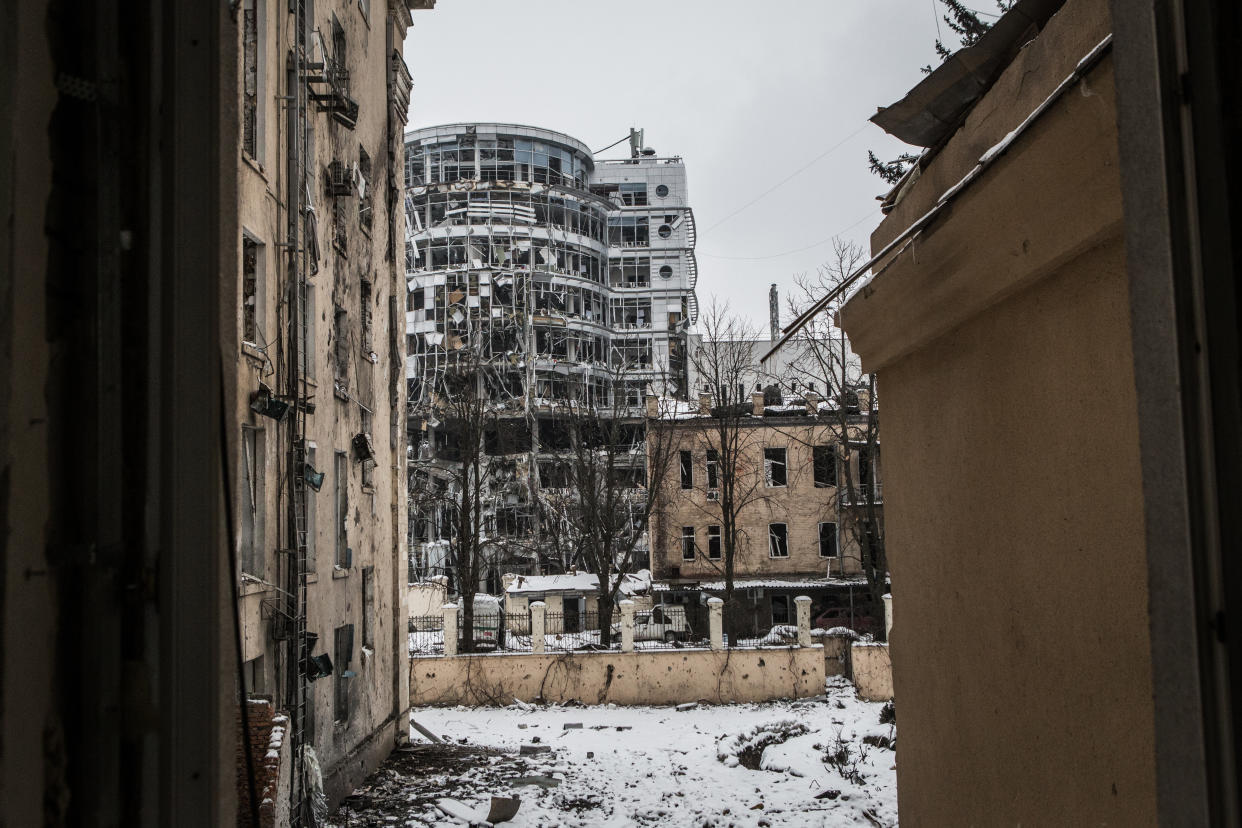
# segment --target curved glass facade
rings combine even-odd
[[[606,403],[604,373],[624,372],[627,401],[637,407],[646,392],[685,394],[685,335],[692,304],[692,217],[684,203],[684,169],[679,159],[636,159],[622,167],[609,162],[601,170],[582,143],[554,131],[504,124],[461,124],[415,131],[406,134],[407,297],[408,377],[412,404],[426,397],[431,379],[467,350],[492,364],[498,401],[521,405],[577,398]]]

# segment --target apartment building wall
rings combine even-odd
[[[860,510],[845,493],[844,457],[836,456],[831,477],[820,476],[821,485],[816,485],[815,446],[836,449],[840,427],[803,417],[769,416],[742,419],[739,429],[738,491],[745,491],[739,522],[742,538],[735,560],[735,578],[774,576],[826,577],[831,566],[832,575],[856,575],[862,572],[859,532]],[[674,454],[664,481],[661,500],[650,521],[652,573],[658,579],[717,580],[724,576],[723,544],[718,559],[712,558],[711,528],[722,526],[721,503],[708,487],[708,449],[716,443],[715,420],[706,416],[657,426],[673,430],[672,450]],[[785,450],[785,485],[768,485],[765,467],[765,449]],[[784,524],[788,556],[773,556],[769,537],[771,524]],[[830,524],[836,550],[820,548],[820,524]],[[859,454],[850,454],[851,478],[857,487]],[[682,451],[690,457],[689,481],[683,475]],[[693,554],[687,552],[687,528],[693,528]],[[851,439],[862,439],[862,426],[851,426]],[[879,463],[876,457],[874,481],[879,484]]]
[[[293,411],[279,421],[252,410],[251,401],[262,386],[287,399],[292,384],[291,345],[305,343],[306,459],[324,478],[319,493],[307,487],[306,631],[318,637],[311,654],[325,653],[333,660],[334,674],[309,683],[305,733],[319,760],[330,801],[338,800],[386,755],[403,729],[396,724],[408,704],[404,601],[405,532],[403,337],[398,335],[404,290],[398,243],[405,229],[396,187],[401,175],[400,141],[409,93],[409,76],[399,54],[412,9],[431,3],[308,2],[311,62],[342,59],[357,112],[338,117],[311,99],[304,124],[290,123],[288,58],[300,38],[287,4],[273,0],[244,0],[239,11],[242,152],[237,164],[240,233],[236,279],[223,307],[231,309],[236,336],[225,339],[226,368],[235,383],[233,503],[247,690],[288,706],[298,690],[284,633],[289,621],[285,596],[293,560],[289,481]],[[303,205],[291,251],[288,209],[291,176]],[[295,319],[293,264],[305,274],[304,320]],[[304,144],[305,171],[289,164],[291,129]],[[367,435],[375,458],[363,460],[359,435]],[[346,186],[332,186],[333,165],[346,171]],[[325,84],[310,84],[312,93],[325,93]]]

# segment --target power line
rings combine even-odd
[[[598,155],[610,149],[627,140],[631,136],[627,135],[611,144],[599,150],[594,151],[592,155]]]
[[[741,257],[716,255],[704,252],[696,252],[696,254],[715,259],[739,261],[754,261],[771,259],[793,254],[814,248],[830,242],[835,238],[848,232],[869,219],[875,216],[879,209],[877,208],[849,226],[821,240],[800,248],[762,256]]]
[[[795,177],[862,132],[870,125],[865,121],[859,128],[775,184],[721,219],[712,224],[703,231],[703,236],[754,204]]]

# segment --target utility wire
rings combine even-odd
[[[599,150],[594,151],[593,155],[598,155],[608,150],[629,139],[630,137],[628,134],[621,139]]]
[[[849,231],[876,215],[878,208],[877,208],[847,227],[821,240],[800,248],[762,256],[739,257],[731,256],[722,256],[696,251],[696,255],[701,255],[709,258],[738,261],[753,261],[773,259],[811,249],[820,246]]]
[[[775,184],[721,219],[712,224],[703,231],[704,235],[743,211],[783,185],[825,157],[868,128],[870,122],[865,122],[859,128]]]

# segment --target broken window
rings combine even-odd
[[[354,629],[352,623],[335,628],[334,634],[334,719],[338,722],[344,722],[348,720],[350,712],[349,694],[350,680],[356,674],[349,668],[352,662]]]
[[[335,533],[335,566],[344,569],[350,565],[350,554],[347,544],[348,494],[348,482],[349,464],[346,452],[338,451],[334,455],[334,497],[335,513],[334,517]]]
[[[305,571],[314,574],[317,570],[317,524],[316,520],[317,508],[317,498],[316,491],[309,486],[304,486],[306,505],[306,552]],[[311,468],[316,468],[316,448],[314,444],[308,444],[306,455],[306,462]]]
[[[242,242],[242,340],[255,345],[264,345],[261,338],[264,304],[263,255],[263,245],[248,235],[243,235]]]
[[[721,534],[721,527],[718,525],[710,525],[707,527],[708,549],[708,558],[712,560],[718,560],[722,557]]]
[[[349,354],[348,341],[349,343],[348,317],[347,310],[337,305],[334,314],[335,342],[335,362],[334,371],[338,384],[345,385],[348,376]]]
[[[681,538],[682,560],[687,561],[695,559],[695,527],[691,526],[684,526],[682,529]]]
[[[786,625],[790,622],[789,596],[785,595],[773,595],[771,598],[771,616],[773,625]]]
[[[360,225],[364,232],[370,234],[372,227],[372,166],[370,157],[363,147],[359,146],[358,178],[357,185],[359,204],[358,212]]]
[[[786,448],[764,448],[764,461],[765,483],[766,487],[782,487],[787,486]]]
[[[836,557],[838,553],[838,545],[837,524],[834,522],[822,522],[818,524],[819,534],[819,552],[820,556],[825,558]]]
[[[362,472],[361,481],[364,489],[373,489],[374,485],[374,471],[376,466],[376,462],[373,456],[363,457],[362,464]],[[372,429],[372,413],[360,404],[362,433],[369,437]]]
[[[242,122],[243,126],[242,147],[245,153],[255,160],[261,160],[261,104],[263,97],[261,86],[263,78],[261,34],[264,30],[262,16],[262,0],[246,0],[243,12]]]
[[[706,470],[707,490],[712,491],[718,490],[719,485],[719,462],[717,449],[708,449],[706,452]]]
[[[787,526],[785,523],[769,523],[769,554],[771,558],[787,558],[789,553],[788,549]]]
[[[628,206],[646,206],[648,202],[647,185],[644,181],[640,183],[621,183],[619,186],[619,194],[623,205]]]
[[[361,346],[363,354],[370,356],[374,350],[373,343],[373,317],[371,305],[372,293],[372,286],[370,281],[363,279],[360,285],[360,315],[362,328],[361,333]]]
[[[836,455],[834,445],[815,445],[813,449],[813,468],[814,486],[820,488],[836,486]]]
[[[611,323],[614,328],[647,328],[651,326],[651,298],[630,297],[612,298],[610,302]]]
[[[374,649],[375,588],[374,577],[375,573],[373,565],[362,568],[362,595],[363,647]]]
[[[687,450],[682,450],[679,452],[680,464],[680,483],[683,490],[693,489],[693,471],[692,452]]]
[[[652,363],[652,344],[650,338],[629,339],[614,341],[612,346],[613,360],[613,367],[620,369],[651,367]],[[643,402],[640,396],[638,403]]]
[[[263,430],[244,424],[241,439],[242,456],[240,484],[242,488],[239,547],[239,556],[242,572],[262,578],[265,570],[264,550],[264,515],[266,511],[264,492],[264,451]]]
[[[608,242],[611,246],[624,247],[648,246],[649,242],[649,219],[645,216],[611,215],[607,218],[609,234]]]

